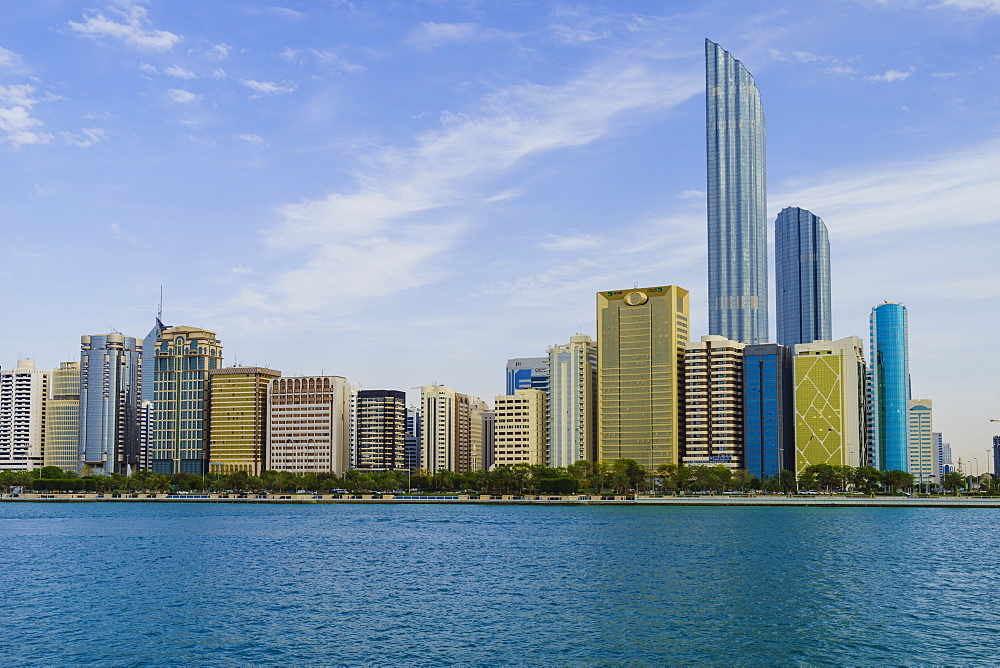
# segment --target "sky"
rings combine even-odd
[[[822,217],[830,230],[833,286],[833,336],[867,338],[870,309],[888,299],[908,308],[912,397],[934,400],[934,429],[982,473],[1000,415],[1000,262],[1000,0],[831,0],[820,3],[720,0],[553,2],[542,0],[364,0],[169,2],[162,0],[39,0],[0,7],[0,366],[31,357],[41,369],[79,358],[79,336],[116,331],[142,338],[153,325],[162,285],[164,323],[213,329],[224,343],[226,363],[271,366],[287,375],[334,374],[368,388],[406,389],[437,383],[491,400],[503,391],[506,359],[537,356],[576,333],[595,335],[595,292],[674,283],[691,291],[692,338],[707,334],[704,40],[710,37],[741,61],[756,78],[767,122],[768,211],[771,221],[786,206],[801,206]]]

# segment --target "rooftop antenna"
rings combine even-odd
[[[637,289],[638,285],[638,283],[636,280],[634,283],[634,289]]]
[[[160,289],[160,297],[158,305],[157,314],[157,319],[162,321],[163,297],[163,287],[161,284]]]

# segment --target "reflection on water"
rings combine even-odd
[[[827,664],[954,664],[991,662],[998,636],[990,602],[998,585],[994,559],[1000,540],[993,511],[972,509],[431,506],[258,506],[195,504],[22,504],[0,503],[0,551],[6,636],[0,654],[5,664],[228,665],[431,664],[490,665]]]

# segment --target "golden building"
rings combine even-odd
[[[230,367],[209,370],[209,473],[225,474],[241,471],[258,476],[264,468],[266,458],[267,414],[267,402],[269,385],[272,380],[281,376],[281,372],[261,367]]]
[[[521,464],[536,465],[544,465],[546,448],[546,415],[547,393],[537,389],[518,389],[511,395],[497,396],[495,400],[494,447],[494,466]]]
[[[46,415],[44,461],[45,466],[57,466],[66,470],[79,471],[81,467],[79,447],[80,379],[80,370],[79,361],[62,362],[59,368],[52,371],[50,386],[51,395],[46,404]]]
[[[680,460],[682,392],[681,381],[684,350],[688,340],[689,292],[677,285],[597,292],[599,453],[600,460],[632,459],[648,468],[655,468],[661,464],[677,464]]]

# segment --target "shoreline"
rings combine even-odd
[[[455,505],[536,505],[575,506],[588,505],[635,506],[818,507],[851,507],[1000,508],[1000,497],[981,498],[975,497],[938,497],[932,498],[898,497],[734,496],[708,496],[648,497],[618,496],[611,498],[578,496],[534,495],[484,495],[480,497],[465,495],[411,496],[377,495],[315,496],[310,494],[262,495],[233,495],[211,494],[202,495],[156,494],[30,494],[0,495],[0,502],[23,503],[245,503],[254,504],[346,504],[423,505],[434,504]]]

